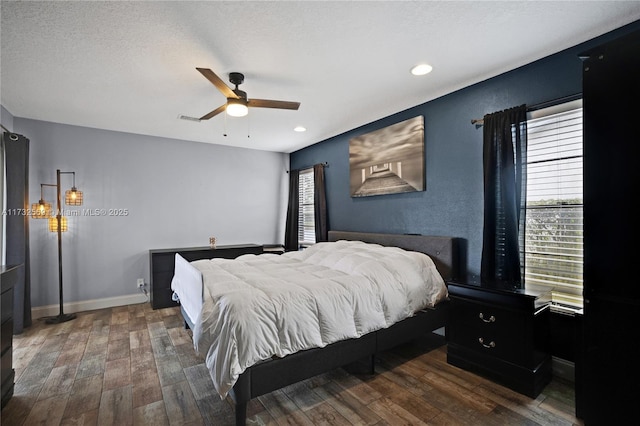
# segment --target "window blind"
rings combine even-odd
[[[528,121],[527,176],[526,219],[524,245],[525,287],[546,287],[551,293],[552,301],[559,305],[582,309],[583,267],[583,170],[582,112],[581,101],[577,101],[538,111]]]
[[[302,246],[307,246],[315,243],[315,227],[314,204],[314,179],[313,168],[301,170],[299,176],[299,224],[298,228],[299,244]]]

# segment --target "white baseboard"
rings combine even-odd
[[[143,303],[148,301],[148,297],[141,293],[129,295],[84,301],[65,303],[63,305],[64,313],[73,313],[107,308],[135,304]],[[59,304],[55,305],[51,305],[36,307],[31,308],[32,317],[35,319],[45,317],[59,315]]]

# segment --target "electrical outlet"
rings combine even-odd
[[[138,278],[137,281],[137,288],[142,289],[144,288],[145,284],[144,279],[142,278]]]

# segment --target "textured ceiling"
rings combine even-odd
[[[210,2],[17,2],[1,1],[0,103],[14,116],[133,133],[283,152],[290,152],[491,77],[592,38],[640,18],[640,1],[522,1],[322,2],[297,1]],[[241,87],[250,97],[302,102],[299,111],[251,109],[247,118],[232,118],[222,114],[203,122],[179,120],[178,115],[200,117],[225,102],[224,96],[195,69],[210,68],[226,81],[229,71],[244,72],[246,79]],[[435,67],[431,74],[418,78],[409,73],[411,66],[424,61]],[[306,126],[307,133],[293,132],[296,125]]]

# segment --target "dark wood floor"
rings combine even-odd
[[[1,412],[1,425],[233,425],[233,409],[227,401],[221,401],[215,393],[203,360],[195,355],[189,331],[184,329],[177,308],[151,310],[148,303],[81,313],[72,321],[54,326],[37,320],[23,335],[14,336],[14,364],[16,379],[14,396]],[[529,425],[568,425],[581,423],[573,414],[573,390],[570,384],[555,379],[537,399],[531,399],[446,363],[446,344],[439,336],[431,335],[383,354],[377,359],[375,376],[358,372],[357,365],[331,372],[266,395],[250,402],[248,424],[261,425]]]

